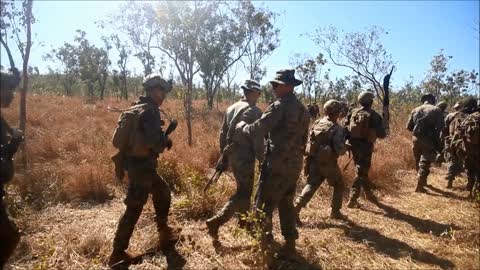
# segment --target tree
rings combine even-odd
[[[117,51],[119,55],[119,60],[117,61],[117,65],[120,71],[117,75],[118,84],[120,92],[120,98],[124,97],[126,101],[128,98],[127,79],[129,72],[127,69],[128,56],[129,56],[131,52],[128,45],[120,40],[119,36],[117,34],[113,34],[110,36],[110,40]]]
[[[315,85],[319,83],[319,79],[323,65],[324,66],[327,61],[323,58],[323,54],[320,53],[315,59],[307,56],[302,57],[298,54],[295,54],[291,62],[295,67],[299,79],[303,81],[302,87],[304,91],[304,96],[305,100],[312,104],[312,95],[311,91],[315,89]],[[317,91],[314,91],[314,103],[318,102],[317,101]]]
[[[250,76],[250,79],[260,81],[266,73],[266,69],[262,68],[263,63],[280,44],[279,34],[280,30],[274,26],[274,21],[277,15],[277,14],[265,9],[259,8],[255,8],[250,0],[245,1],[240,1],[240,7],[235,10],[241,25],[244,25],[248,42],[246,49],[244,64]]]
[[[461,96],[473,91],[478,85],[477,77],[479,73],[474,70],[469,72],[464,70],[454,71],[449,73],[448,68],[449,60],[453,58],[452,56],[446,56],[442,48],[436,56],[435,54],[430,64],[430,69],[428,72],[426,77],[421,84],[426,93],[430,93],[434,95],[439,99],[444,99],[447,101],[452,102]]]
[[[63,80],[64,94],[68,96],[72,95],[72,88],[74,84],[78,77],[78,55],[76,52],[76,46],[66,43],[58,49],[54,49],[49,53],[44,56],[44,60],[57,61],[62,65]]]
[[[214,98],[221,85],[223,78],[227,71],[245,55],[248,41],[246,41],[245,30],[238,19],[236,21],[236,9],[230,9],[226,6],[219,5],[218,2],[210,2],[208,7],[210,14],[206,19],[202,33],[199,37],[198,48],[196,51],[196,58],[198,62],[201,77],[203,81],[205,88],[208,108],[212,110]],[[226,14],[222,13],[223,10]]]
[[[389,79],[394,68],[391,55],[387,53],[381,42],[381,36],[388,33],[380,27],[374,26],[368,28],[364,31],[345,32],[339,31],[333,26],[317,28],[311,36],[313,40],[325,53],[333,64],[346,68],[354,72],[362,82],[370,84],[373,88],[377,97],[384,105],[383,111],[385,124],[388,130],[388,93],[384,88],[385,82],[389,83]],[[384,85],[381,84],[382,78],[386,73],[388,77],[388,81],[384,81]]]
[[[196,55],[199,45],[200,36],[203,35],[202,30],[206,25],[207,19],[212,13],[213,6],[207,2],[196,2],[192,3],[184,2],[162,2],[158,7],[157,13],[158,17],[158,23],[161,27],[161,36],[158,37],[158,48],[172,60],[176,68],[185,89],[183,98],[184,100],[185,116],[187,124],[188,136],[188,144],[192,146],[192,127],[191,129],[192,113],[193,78],[199,71]]]
[[[156,63],[153,50],[161,30],[157,19],[156,12],[151,3],[139,2],[131,0],[121,6],[118,12],[112,14],[108,23],[126,35],[135,51],[135,55],[141,62],[144,68],[144,75],[147,75],[151,73],[155,70],[155,63]],[[106,22],[99,22],[103,28]],[[160,67],[159,71],[162,72],[164,68]]]

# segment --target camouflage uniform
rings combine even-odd
[[[370,169],[374,147],[374,142],[370,141],[366,138],[349,138],[348,141],[351,147],[351,151],[353,156],[353,160],[355,165],[355,172],[356,176],[353,183],[348,207],[354,207],[357,205],[357,201],[363,188],[366,195],[373,198],[369,181],[368,174]],[[352,120],[352,116],[359,110],[363,110],[370,113],[369,126],[370,130],[374,131],[376,138],[386,138],[386,131],[384,126],[382,116],[369,107],[366,107],[362,105],[362,107],[350,111],[346,118],[345,124],[348,134],[351,132],[348,129]],[[359,96],[359,100],[363,99],[362,93],[364,96],[366,92],[362,92]],[[373,103],[373,94],[369,94],[369,97]],[[363,105],[363,101],[359,103]]]
[[[440,134],[444,127],[444,120],[442,111],[437,107],[426,102],[424,104],[418,107],[413,110],[407,124],[407,128],[413,135],[412,139],[413,143],[413,148],[418,176],[417,192],[425,192],[424,188],[427,184],[427,178],[430,172],[430,164],[435,161],[436,155],[437,153],[441,152],[442,148]]]
[[[12,161],[9,157],[9,153],[15,153],[19,144],[23,137],[21,134],[11,129],[0,114],[0,156],[1,160],[0,173],[0,269],[3,269],[7,261],[12,254],[20,240],[20,234],[14,222],[9,217],[7,207],[4,202],[5,190],[4,185],[12,179],[14,174],[14,167]],[[8,107],[13,99],[13,91],[18,85],[20,81],[18,70],[14,69],[13,74],[10,72],[1,71],[0,74],[1,88],[0,86],[2,107]]]
[[[148,153],[146,156],[133,155],[131,151],[127,151],[126,156],[126,168],[129,178],[127,195],[124,201],[126,208],[125,212],[120,219],[113,243],[113,250],[109,265],[117,263],[121,260],[125,259],[125,251],[128,247],[131,236],[145,204],[149,194],[152,194],[152,200],[156,215],[155,220],[160,237],[160,243],[164,249],[167,240],[171,237],[171,231],[167,223],[171,199],[170,189],[167,183],[158,174],[156,170],[157,166],[157,159],[160,153],[166,148],[171,146],[171,141],[164,134],[162,127],[165,123],[161,118],[159,109],[157,103],[149,96],[140,98],[134,105],[144,104],[143,109],[139,112],[138,129],[133,131],[141,142],[141,147],[145,148]],[[145,78],[144,85],[154,79],[159,78],[157,74],[151,74]]]
[[[295,212],[293,202],[298,178],[302,169],[303,157],[304,149],[308,134],[309,116],[308,112],[304,105],[298,100],[294,93],[291,93],[278,99],[268,107],[260,119],[249,125],[246,125],[243,129],[243,133],[252,138],[262,137],[268,134],[271,153],[266,159],[268,165],[267,180],[258,187],[262,192],[257,197],[259,205],[256,205],[257,209],[263,209],[266,216],[266,220],[264,228],[267,238],[271,238],[272,222],[272,213],[278,207],[279,211],[282,234],[287,241],[293,241],[298,238],[298,233],[295,222]]]
[[[477,141],[477,145],[473,144],[466,147],[465,160],[465,169],[466,167],[468,181],[466,189],[469,191],[471,196],[473,196],[479,192],[480,192],[480,142]],[[476,120],[477,123],[480,122],[480,112],[476,111],[468,116]]]
[[[326,145],[329,151],[313,150],[314,152],[307,155],[305,169],[305,174],[307,178],[307,184],[297,198],[295,207],[298,215],[302,207],[305,207],[321,184],[326,180],[334,188],[331,206],[332,208],[332,216],[339,216],[342,205],[342,201],[344,189],[344,184],[340,170],[337,163],[338,156],[342,155],[346,152],[345,139],[342,127],[337,123],[332,121],[327,116],[316,121],[311,130],[308,145],[317,144],[322,144],[317,146],[324,150]],[[328,130],[326,138],[325,142],[311,142],[316,139],[312,136],[315,130]],[[324,105],[328,106],[335,101],[338,106],[334,113],[340,113],[340,103],[336,101],[330,100]],[[316,138],[323,141],[324,138]]]
[[[449,163],[448,163],[446,180],[448,181],[447,187],[450,188],[452,187],[453,181],[461,172],[463,165],[463,161],[460,157],[453,153],[449,147],[451,136],[453,136],[453,129],[451,134],[450,131],[450,125],[455,121],[459,121],[456,119],[462,119],[466,116],[462,113],[457,111],[448,114],[445,118],[445,125],[443,133],[442,131],[442,136],[444,140],[444,144],[447,152],[448,158]]]
[[[253,183],[255,171],[255,157],[260,160],[262,159],[263,147],[263,137],[256,137],[255,141],[245,140],[231,144],[229,151],[228,160],[233,172],[237,186],[237,191],[229,200],[221,210],[213,217],[207,221],[207,226],[211,227],[214,238],[217,238],[218,227],[227,222],[235,213],[244,214],[250,209],[250,203],[253,187]],[[262,113],[260,109],[254,104],[249,104],[246,99],[242,99],[229,107],[226,111],[220,136],[220,149],[222,153],[229,143],[229,131],[234,130],[237,124],[242,121],[250,124],[261,117]],[[240,225],[243,226],[243,223],[240,219]],[[236,116],[241,113],[241,116]]]

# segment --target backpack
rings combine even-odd
[[[368,139],[371,135],[370,128],[370,124],[371,112],[360,108],[361,109],[357,109],[353,110],[348,128],[350,135],[351,138],[360,139]]]
[[[305,153],[307,157],[314,157],[319,162],[331,160],[333,156],[334,152],[331,146],[331,139],[333,135],[333,131],[334,123],[330,121],[321,121],[324,119],[320,119],[315,122],[310,131],[307,144]]]
[[[465,118],[466,116],[465,114],[461,113],[457,113],[454,118],[450,123],[448,127],[449,131],[449,134],[454,134],[457,128]]]
[[[133,106],[123,111],[119,117],[118,123],[113,134],[112,139],[112,145],[116,148],[121,152],[127,153],[132,156],[142,157],[143,156],[148,156],[149,152],[150,152],[147,146],[142,143],[142,138],[138,135],[139,125],[139,121],[141,113],[147,108],[147,104],[138,104],[140,105]]]
[[[479,144],[480,136],[480,113],[476,111],[476,113],[469,114],[462,122],[461,124],[461,128],[457,129],[463,131],[463,135],[464,141],[467,145],[477,145]]]

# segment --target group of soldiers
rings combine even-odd
[[[310,125],[311,117],[309,111],[295,95],[294,88],[303,83],[295,77],[294,70],[286,69],[276,72],[275,78],[270,81],[276,100],[263,112],[255,105],[261,94],[261,88],[258,82],[248,79],[241,87],[245,96],[226,110],[220,135],[220,150],[223,156],[224,167],[231,167],[237,186],[236,192],[219,212],[205,222],[214,244],[219,244],[219,228],[236,215],[239,219],[239,226],[248,230],[252,225],[244,218],[249,210],[261,215],[262,245],[268,249],[273,241],[272,228],[272,213],[278,208],[282,235],[286,240],[281,252],[288,254],[295,253],[295,243],[298,238],[297,226],[301,225],[299,214],[325,179],[333,188],[331,219],[345,219],[341,211],[345,184],[337,161],[340,155],[351,152],[355,167],[355,177],[347,207],[352,208],[359,207],[358,199],[363,189],[368,199],[374,199],[368,175],[376,140],[388,136],[382,118],[373,108],[374,94],[366,90],[358,95],[359,108],[352,108],[346,113],[342,102],[332,99],[323,105],[324,116]],[[125,199],[126,209],[119,222],[113,242],[113,250],[108,263],[114,269],[126,268],[133,258],[127,251],[132,232],[150,193],[156,215],[155,220],[160,238],[159,249],[167,253],[178,239],[178,233],[167,224],[171,200],[169,185],[157,174],[157,159],[161,153],[171,148],[173,144],[168,135],[174,128],[169,127],[165,130],[160,108],[173,84],[154,73],[145,77],[143,84],[146,95],[141,97],[129,108],[122,111],[113,138],[113,144],[119,151],[114,157],[116,177],[123,179],[126,170],[129,179],[127,195]],[[466,99],[453,107],[456,111],[446,116],[440,107],[434,106],[435,98],[431,95],[424,95],[421,100],[423,104],[412,112],[407,127],[413,134],[413,147],[418,173],[417,192],[425,192],[430,165],[440,153],[448,153],[449,164],[447,179],[450,188],[454,177],[460,173],[463,161],[467,170],[469,190],[473,192],[475,183],[479,181],[478,107],[474,99]],[[0,198],[0,269],[4,266],[20,238],[14,223],[9,219],[3,202],[4,186],[13,176],[12,157],[22,137],[21,133],[9,127],[2,117],[1,122],[1,154],[2,162]],[[6,108],[12,102],[13,92],[20,78],[9,73],[1,72],[1,105]],[[253,207],[251,201],[254,188],[255,168],[256,160],[262,165]],[[297,183],[303,169],[307,184],[296,198]],[[476,142],[457,135],[459,130],[473,132],[477,132]],[[477,118],[477,126],[465,128],[465,119]]]

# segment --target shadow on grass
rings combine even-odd
[[[321,270],[322,268],[318,265],[314,263],[310,262],[299,253],[297,251],[293,254],[288,254],[288,256],[282,255],[278,253],[282,247],[276,242],[274,242],[273,247],[274,252],[277,252],[277,254],[273,259],[272,263],[269,269],[290,270],[304,269],[307,270]]]
[[[467,197],[460,196],[455,193],[442,190],[431,185],[426,186],[431,190],[444,196],[448,198],[465,201],[467,201],[470,199]],[[431,195],[433,195],[434,194],[428,193],[426,194]]]
[[[405,257],[410,257],[411,259],[419,262],[437,266],[443,269],[451,269],[456,266],[450,261],[439,257],[432,253],[414,248],[402,241],[384,236],[377,231],[376,230],[361,226],[346,218],[344,224],[321,223],[316,225],[317,228],[322,228],[326,229],[331,228],[335,228],[342,229],[346,237],[357,243],[365,244],[374,249],[376,252],[384,254],[394,259],[399,259]]]

